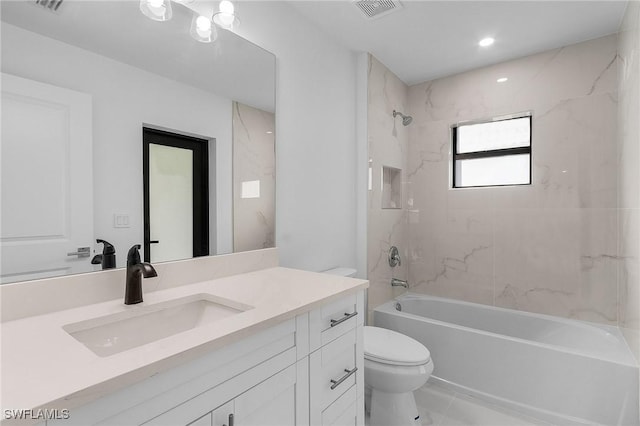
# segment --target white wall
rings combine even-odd
[[[94,216],[95,236],[107,240],[116,246],[118,266],[124,266],[127,250],[132,244],[143,243],[142,123],[216,139],[216,187],[210,191],[218,196],[218,210],[212,203],[210,215],[214,220],[217,216],[218,241],[211,244],[212,252],[224,253],[232,251],[231,171],[232,155],[231,140],[232,113],[231,100],[158,76],[73,46],[3,23],[2,28],[2,72],[90,94],[93,98],[94,161]],[[125,213],[130,216],[131,228],[113,228],[113,213]]]
[[[276,140],[276,245],[280,250],[280,259],[283,266],[319,271],[336,266],[356,266],[356,54],[334,42],[284,1],[246,2],[242,1],[238,10],[242,20],[240,35],[274,53],[277,57]]]

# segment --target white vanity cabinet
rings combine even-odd
[[[202,426],[238,426],[247,425],[284,426],[296,426],[296,391],[296,366],[292,365],[239,395],[226,403],[194,421],[194,416],[211,408],[210,404],[215,404],[215,398],[210,395],[201,395],[145,423],[145,425],[179,425]],[[219,386],[224,388],[224,384]]]
[[[364,425],[363,338],[364,300],[363,289],[349,295],[250,335],[241,340],[187,359],[176,357],[175,367],[158,373],[142,381],[71,410],[71,418],[67,420],[49,421],[46,425],[126,425],[259,426]]]
[[[312,425],[335,426],[348,426],[364,425],[364,363],[363,348],[364,302],[363,291],[333,302],[309,313],[310,337],[310,352],[309,361],[310,383],[310,421]]]

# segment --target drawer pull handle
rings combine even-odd
[[[333,390],[348,378],[355,373],[358,369],[359,368],[355,367],[351,370],[345,369],[346,374],[339,379],[337,380],[329,380],[332,384],[330,388]]]
[[[346,313],[343,315],[345,316],[338,320],[332,319],[331,318],[331,322],[330,326],[333,327],[357,315],[357,311],[355,311],[351,313]]]

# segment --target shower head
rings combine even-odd
[[[411,116],[405,115],[402,113],[398,111],[394,110],[393,112],[393,116],[394,118],[399,115],[400,116],[402,117],[402,123],[404,126],[408,126],[412,121],[413,119]]]

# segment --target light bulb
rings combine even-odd
[[[192,21],[190,32],[191,36],[196,40],[203,43],[209,43],[215,41],[217,38],[217,32],[215,26],[212,25],[211,19],[205,16],[201,15],[198,16],[194,15]]]
[[[203,16],[198,16],[196,20],[196,24],[197,28],[198,31],[205,32],[210,31],[211,27],[211,22],[207,17]]]
[[[239,25],[239,21],[233,2],[229,0],[223,0],[218,4],[219,11],[213,15],[213,22],[224,29],[231,30]]]
[[[222,0],[220,3],[219,7],[219,11],[224,14],[231,15],[233,15],[235,10],[234,6],[232,2],[228,0]]]
[[[143,14],[149,18],[156,21],[166,21],[172,18],[171,0],[140,0],[140,9]]]

